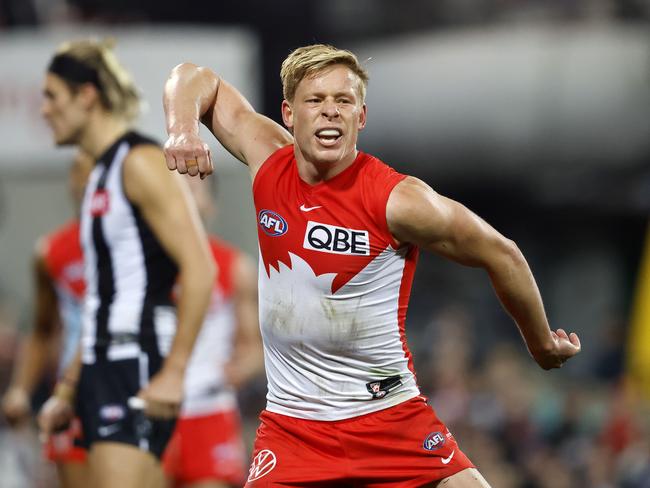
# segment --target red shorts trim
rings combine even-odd
[[[297,486],[323,487],[362,485],[366,488],[419,487],[426,483],[445,478],[460,471],[474,466],[458,446],[453,436],[421,397],[416,397],[401,404],[378,412],[350,419],[329,422],[299,419],[265,411],[260,416],[261,421],[254,447],[253,458],[246,488]]]
[[[82,432],[80,420],[74,417],[70,426],[67,430],[53,434],[49,437],[48,441],[44,446],[44,457],[50,461],[58,463],[67,463],[69,462],[82,463],[86,461],[87,453],[85,449],[79,445],[82,439]]]
[[[238,486],[242,486],[246,478],[245,471],[246,453],[241,434],[240,419],[237,411],[231,410],[200,417],[180,418],[177,423],[176,428],[163,456],[162,461],[164,472],[171,478],[180,483],[191,483],[203,480],[211,480],[222,481]]]

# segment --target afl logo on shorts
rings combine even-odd
[[[122,419],[126,416],[126,411],[125,407],[119,404],[108,404],[102,406],[99,411],[99,415],[102,420],[110,422],[114,422],[118,421]]]
[[[277,213],[270,210],[261,210],[258,215],[258,222],[262,230],[268,235],[274,237],[280,236],[286,233],[288,229],[288,225],[285,219]]]
[[[436,450],[444,446],[445,442],[445,436],[440,432],[433,432],[428,435],[424,441],[423,446],[424,450],[432,451]]]
[[[254,458],[249,471],[248,482],[251,482],[263,477],[273,470],[277,463],[276,455],[271,450],[262,450]]]
[[[93,194],[90,201],[90,212],[92,217],[100,217],[105,214],[109,211],[109,194],[106,190],[102,189],[97,189]]]

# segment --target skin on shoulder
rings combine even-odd
[[[155,233],[161,244],[179,266],[183,263],[193,263],[195,255],[198,260],[212,262],[201,220],[196,207],[193,203],[186,183],[181,175],[170,173],[164,166],[164,156],[160,148],[154,145],[140,145],[131,150],[124,163],[124,187],[127,198],[140,208],[145,219]],[[196,251],[190,255],[183,250],[188,246]]]
[[[163,184],[165,190],[179,186],[169,176],[166,171],[160,171],[160,162],[162,159],[162,153],[158,147],[154,145],[146,144],[148,145],[139,145],[131,149],[124,162],[123,184],[124,184],[126,195],[134,204],[146,204],[150,198],[156,201],[162,192],[155,191]]]

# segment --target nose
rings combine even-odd
[[[328,100],[326,99],[323,104],[322,109],[323,115],[330,119],[336,117],[340,114],[339,109],[336,103],[332,100]]]
[[[47,100],[43,100],[41,104],[40,110],[41,114],[43,117],[47,117],[50,113],[50,105]]]

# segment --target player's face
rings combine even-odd
[[[365,127],[366,119],[366,105],[362,102],[359,90],[361,81],[350,69],[343,65],[336,65],[302,80],[298,85],[293,102],[283,101],[283,119],[288,128],[292,129],[298,152],[309,162],[316,164],[334,164],[340,162],[351,163],[356,155],[356,145],[359,131]]]
[[[87,109],[78,93],[74,93],[64,80],[53,74],[47,73],[45,80],[43,92],[44,97],[41,108],[41,113],[52,130],[54,140],[57,145],[66,145],[78,143],[82,131],[87,120]]]

